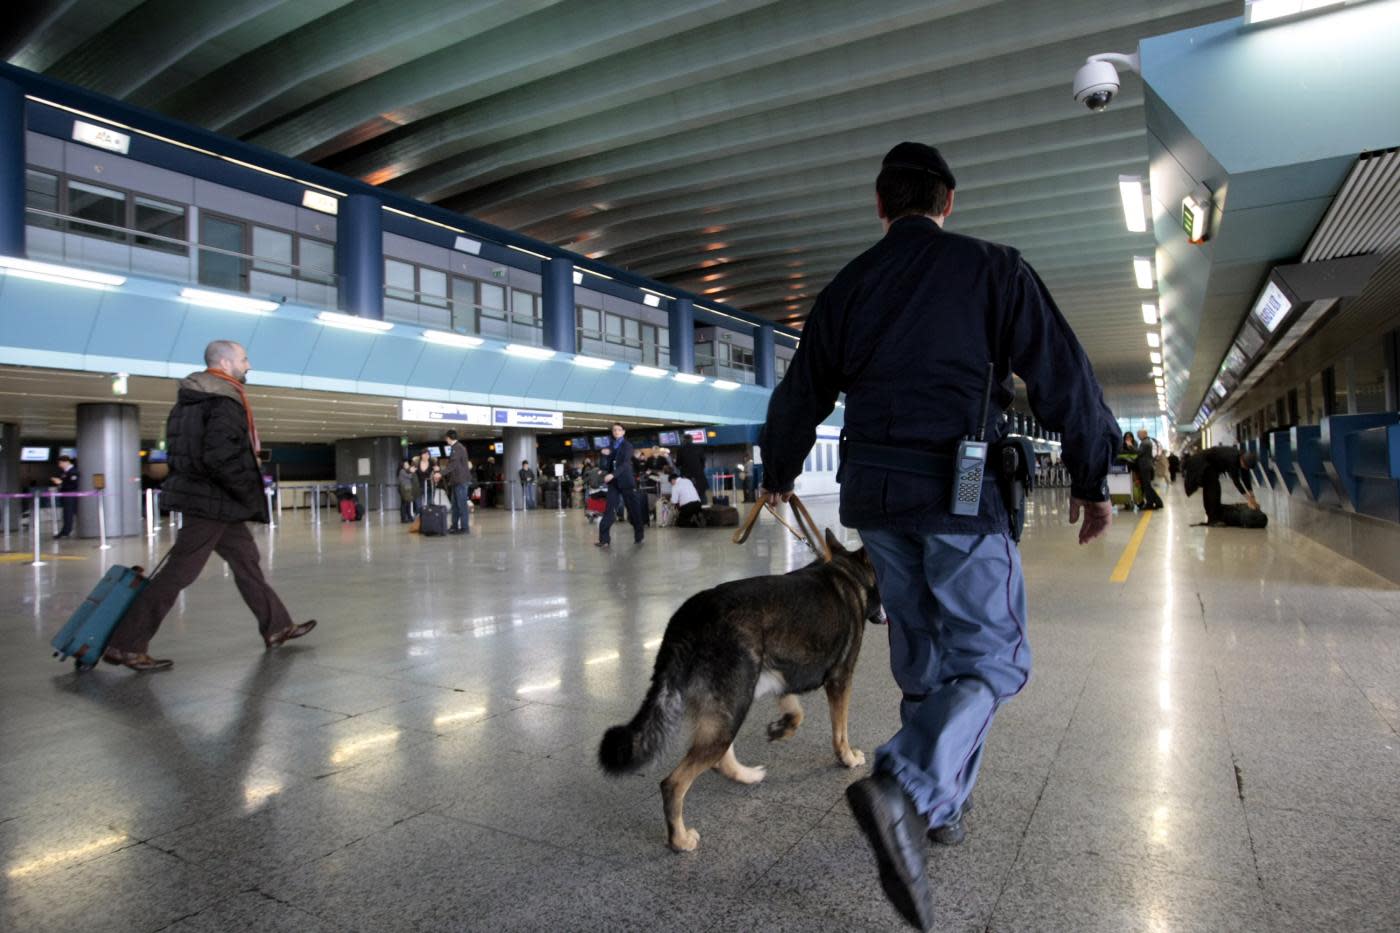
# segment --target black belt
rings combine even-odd
[[[955,471],[955,456],[948,454],[849,440],[843,443],[842,456],[843,464],[852,464],[915,474],[943,479],[950,478]],[[985,471],[983,483],[996,481],[991,468]]]

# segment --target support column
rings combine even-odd
[[[22,89],[11,81],[0,79],[0,255],[23,257],[25,253],[25,100]]]
[[[76,406],[77,442],[77,466],[80,492],[94,490],[101,484],[105,492],[105,498],[87,497],[79,499],[77,535],[82,538],[97,538],[99,534],[98,513],[99,503],[105,511],[106,534],[109,538],[143,534],[139,415],[138,406],[126,403],[85,403]]]
[[[384,318],[384,269],[382,212],[380,202],[370,195],[352,194],[340,201],[337,223],[336,267],[339,278],[341,305],[347,313],[377,320]]]
[[[506,427],[502,431],[503,449],[501,469],[506,483],[505,504],[506,508],[513,510],[525,508],[518,476],[522,460],[529,460],[532,468],[538,471],[539,467],[536,434],[533,430]],[[540,494],[537,487],[537,505],[541,504]]]
[[[773,389],[777,384],[776,378],[775,333],[772,325],[761,325],[755,331],[754,342],[755,379],[757,386]]]
[[[561,353],[577,354],[577,324],[573,283],[574,265],[566,259],[556,258],[544,261],[542,272],[542,317],[544,346]]]
[[[670,363],[681,373],[695,373],[695,361],[694,312],[693,304],[690,299],[679,298],[672,301],[669,313]]]
[[[20,428],[18,423],[0,423],[0,493],[8,493],[19,492],[20,446]]]

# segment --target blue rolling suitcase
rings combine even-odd
[[[135,599],[150,582],[141,567],[127,567],[118,565],[110,568],[102,579],[51,642],[56,657],[63,661],[72,657],[78,670],[89,670],[97,664],[114,630]]]

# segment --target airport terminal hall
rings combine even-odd
[[[23,0],[0,18],[0,931],[22,933],[1382,933],[1400,920],[1400,0]]]

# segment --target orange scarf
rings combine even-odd
[[[260,453],[260,442],[254,419],[253,413],[242,383],[221,371],[208,369],[208,373],[230,384],[236,389],[245,409],[249,435],[255,456]]]

